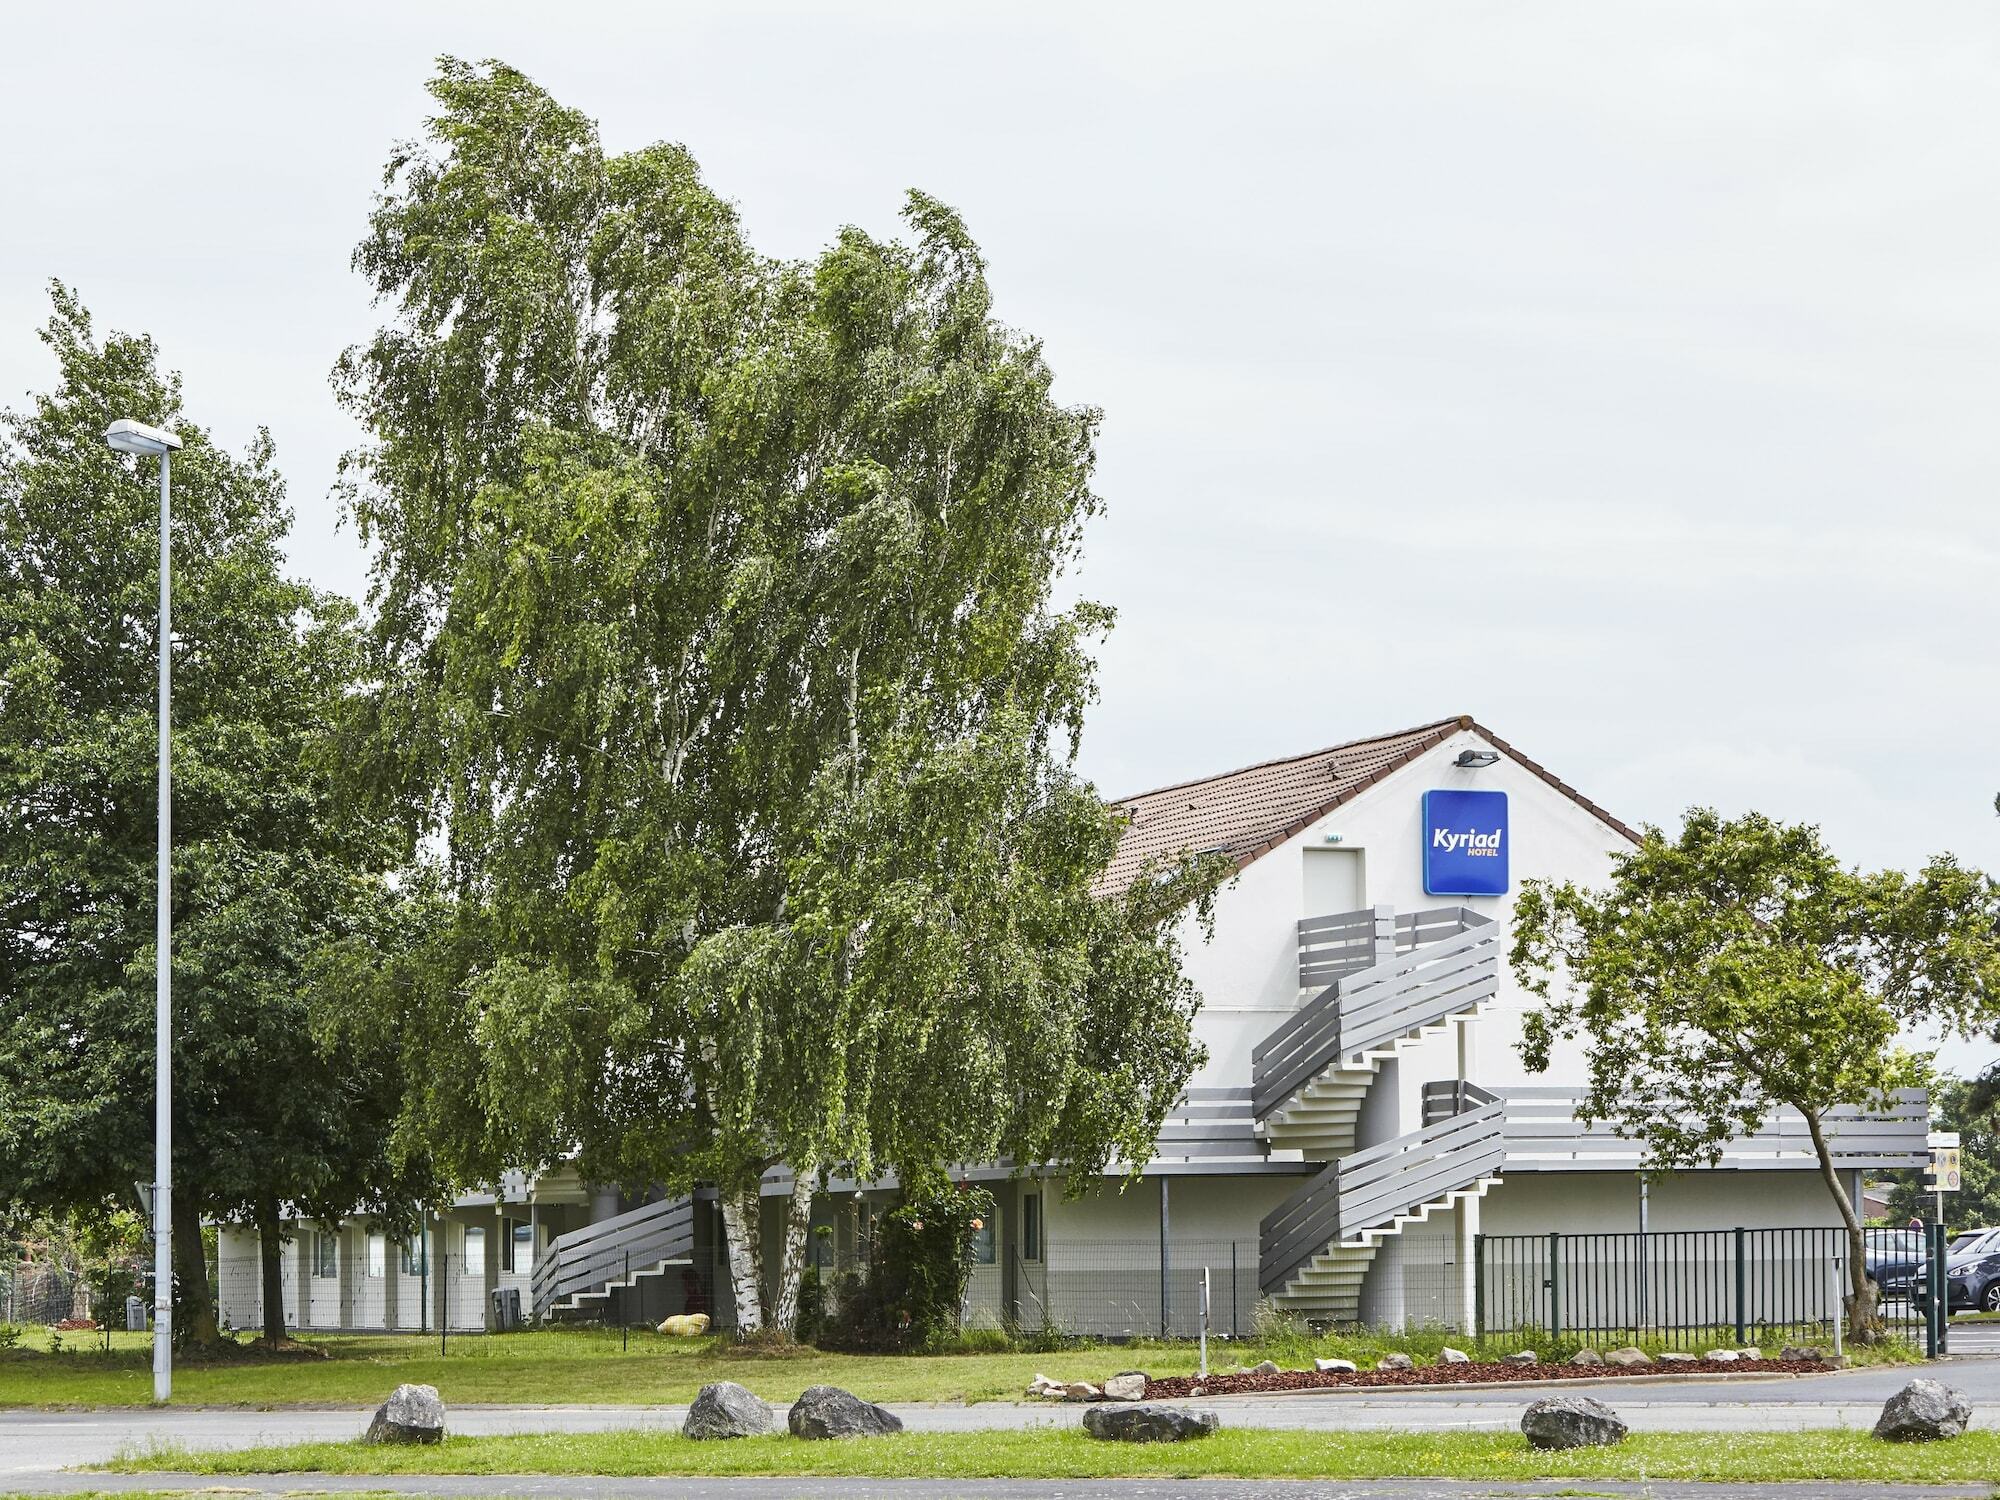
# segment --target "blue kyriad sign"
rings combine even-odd
[[[1502,895],[1509,889],[1509,824],[1506,792],[1479,790],[1428,790],[1424,795],[1424,889],[1428,895]]]

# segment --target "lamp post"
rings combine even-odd
[[[170,454],[183,445],[175,434],[123,418],[106,429],[105,440],[114,451],[160,458],[158,684],[158,792],[156,917],[156,1141],[154,1190],[151,1199],[155,1245],[153,1373],[155,1402],[167,1402],[171,1392],[172,1277],[171,1234],[171,891],[170,857],[171,803],[170,741],[171,719],[170,508]]]

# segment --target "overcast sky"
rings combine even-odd
[[[1091,530],[1080,588],[1120,611],[1083,760],[1112,795],[1467,711],[1625,818],[1669,823],[1690,803],[1818,821],[1853,862],[1910,865],[1941,849],[1999,868],[2000,616],[2000,8],[1983,4],[1318,4],[1307,6],[398,4],[128,8],[75,3],[12,8],[0,26],[0,398],[13,405],[52,374],[35,337],[49,276],[76,283],[104,326],[150,330],[186,378],[193,413],[233,446],[270,425],[299,516],[293,557],[319,584],[359,594],[365,563],[327,496],[337,455],[357,437],[329,396],[328,367],[376,316],[347,263],[391,143],[420,129],[433,56],[503,57],[600,122],[608,149],[683,141],[768,253],[810,255],[847,222],[890,233],[905,189],[919,185],[959,207],[988,254],[1001,317],[1044,338],[1062,399],[1105,409],[1099,485],[1109,511]]]

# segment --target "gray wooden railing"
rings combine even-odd
[[[1390,1224],[1397,1216],[1498,1173],[1505,1157],[1504,1106],[1491,1098],[1429,1126],[1351,1154],[1329,1165],[1286,1199],[1260,1223],[1259,1282],[1266,1294],[1283,1287],[1300,1269],[1335,1240],[1359,1244],[1365,1231]]]
[[[580,1296],[602,1295],[629,1276],[657,1272],[663,1265],[691,1260],[694,1241],[692,1199],[680,1197],[644,1205],[556,1237],[537,1261],[531,1280],[533,1306],[538,1319],[555,1306]]]
[[[1428,1081],[1423,1085],[1421,1099],[1421,1124],[1428,1126],[1479,1105],[1495,1102],[1498,1097],[1495,1093],[1469,1081],[1459,1080]]]
[[[1301,976],[1337,973],[1337,977],[1252,1049],[1253,1113],[1262,1121],[1338,1058],[1349,1057],[1489,999],[1497,992],[1499,939],[1493,919],[1468,908],[1438,908],[1396,916],[1390,907],[1300,922]]]
[[[1574,1116],[1584,1097],[1580,1089],[1555,1087],[1509,1087],[1498,1091],[1506,1112],[1507,1171],[1642,1170],[1647,1164],[1643,1142],[1618,1136],[1605,1121],[1586,1126]],[[1897,1090],[1882,1111],[1841,1105],[1827,1112],[1823,1126],[1837,1166],[1880,1171],[1928,1164],[1928,1100],[1923,1089]],[[1816,1157],[1804,1118],[1791,1109],[1773,1109],[1759,1132],[1736,1136],[1723,1143],[1719,1165],[1732,1168],[1796,1166]]]

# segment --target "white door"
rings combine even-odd
[[[1309,847],[1303,851],[1303,915],[1308,918],[1357,911],[1366,905],[1363,852],[1357,849]]]

